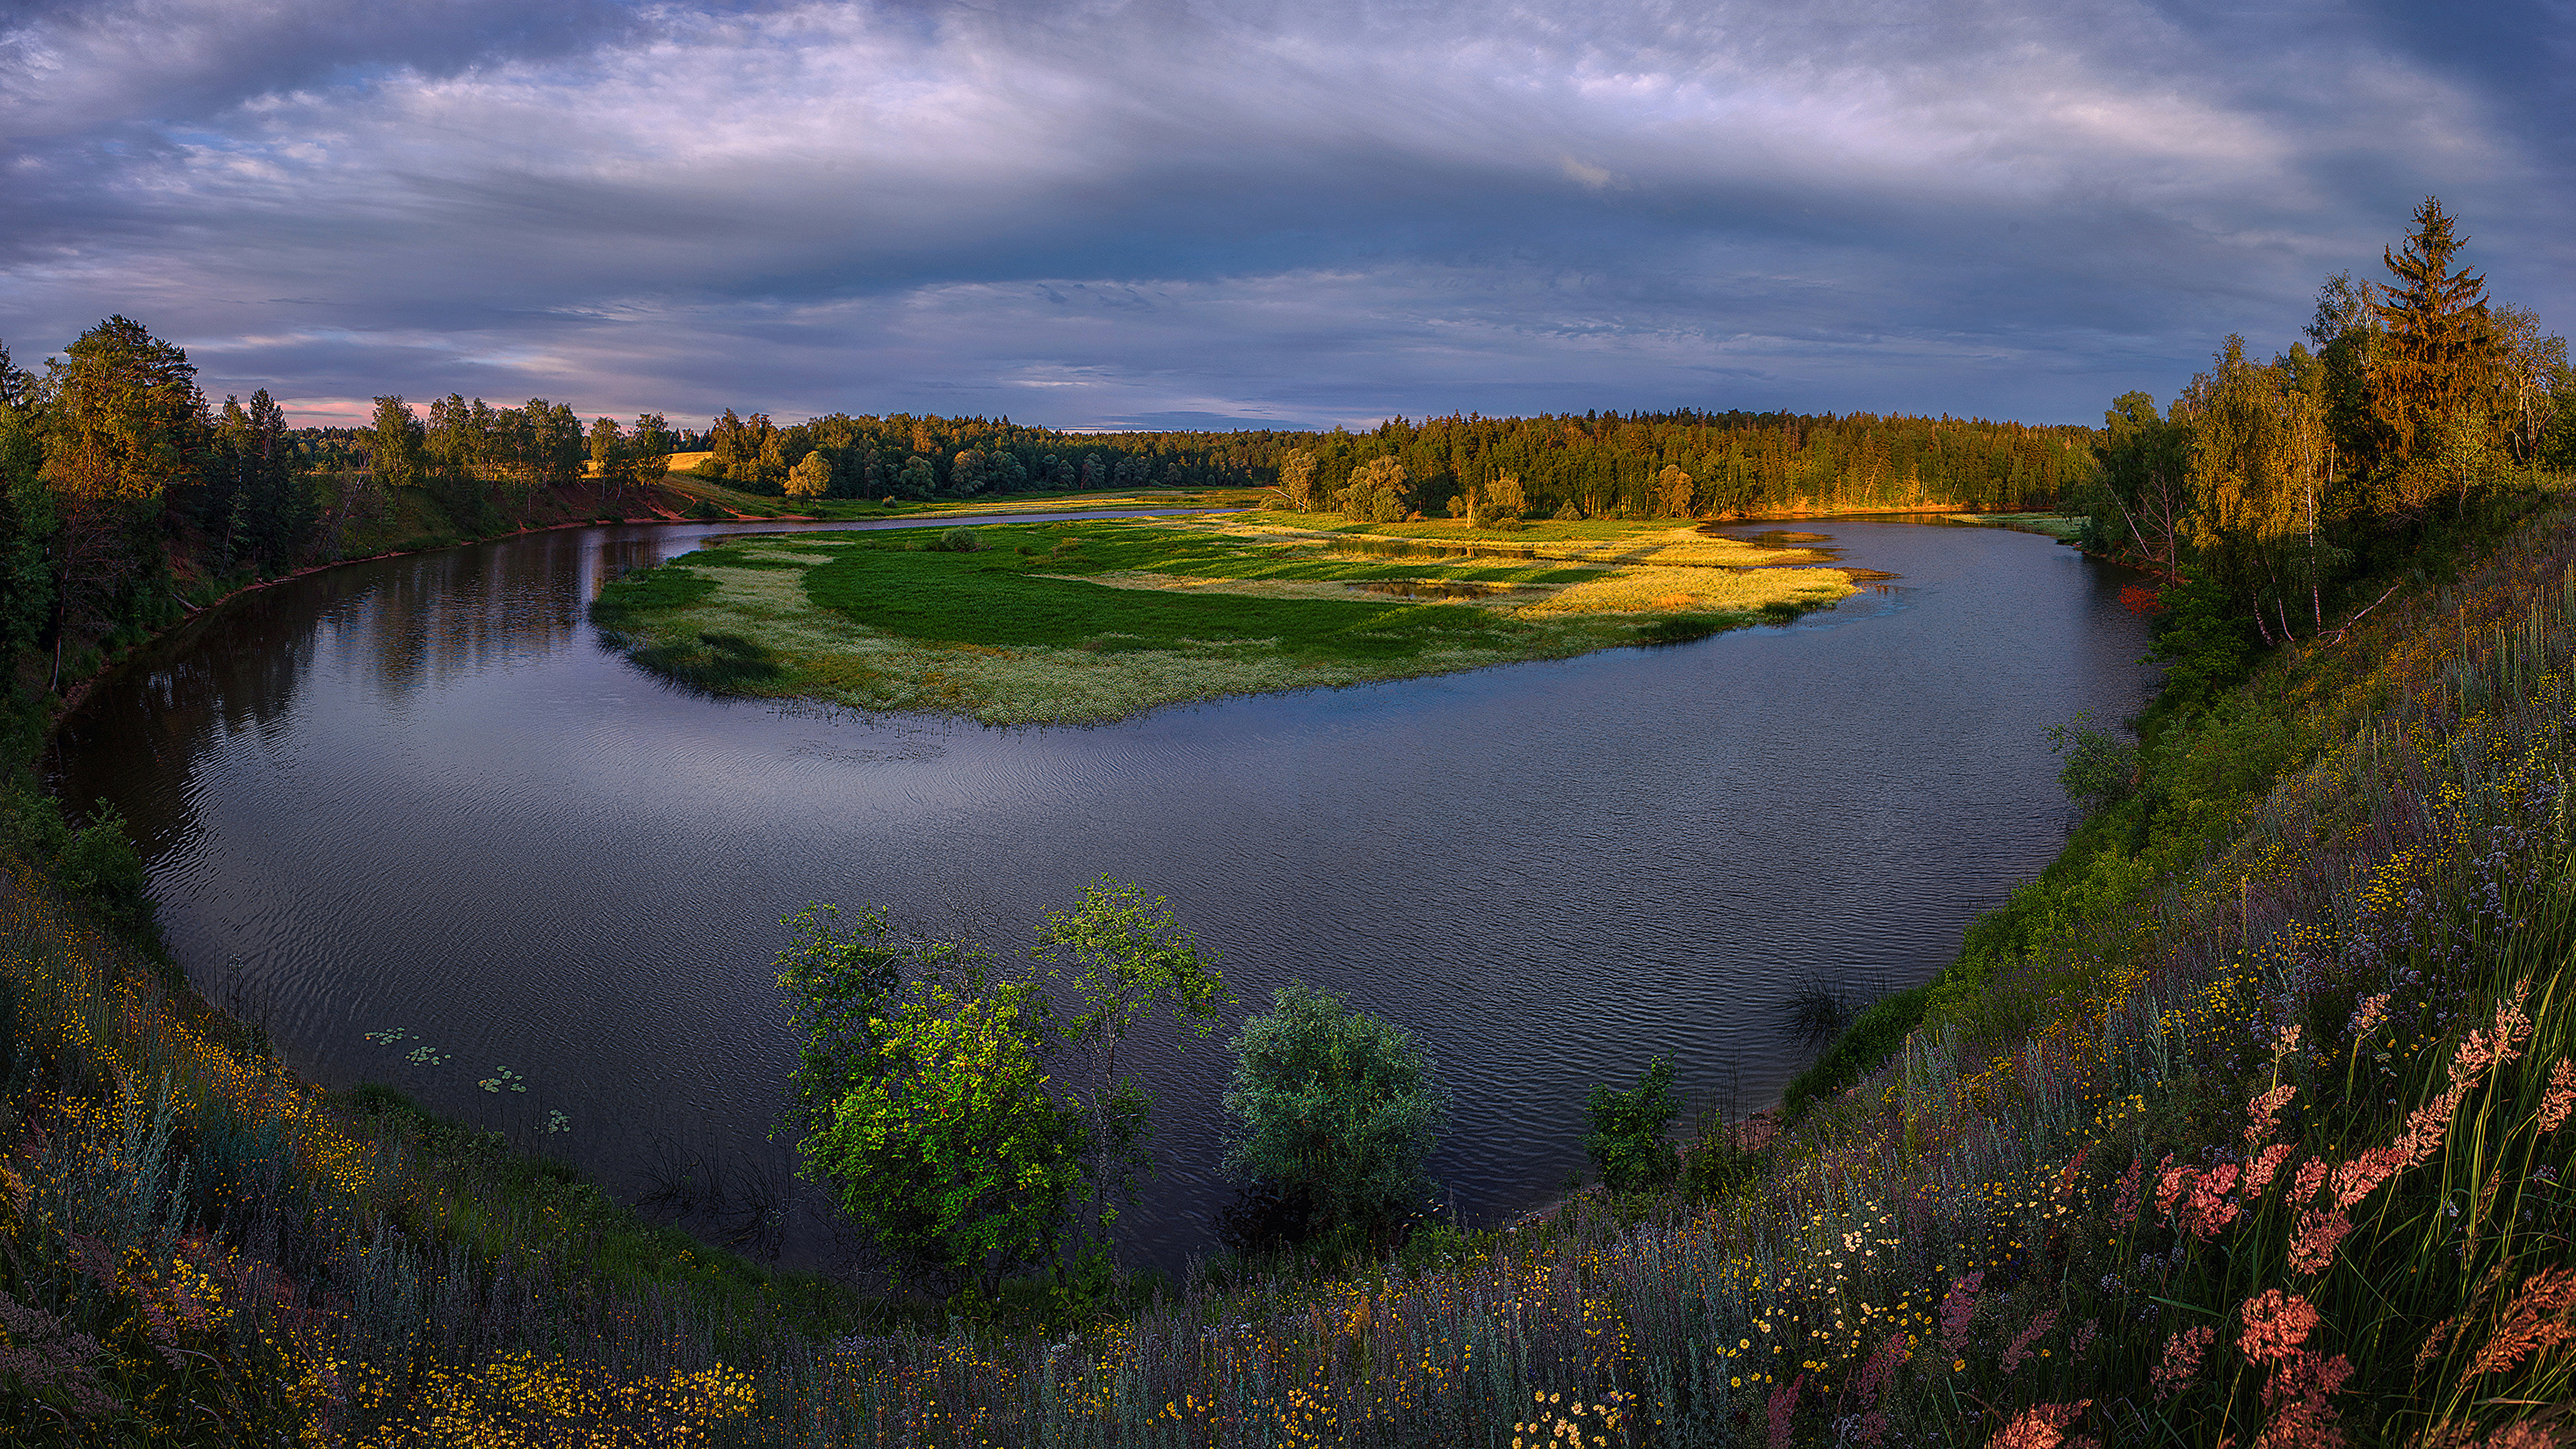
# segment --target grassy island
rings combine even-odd
[[[1350,523],[1333,516],[1269,512],[1225,516],[739,537],[610,583],[593,615],[646,666],[715,692],[805,698],[863,709],[948,711],[991,723],[1099,723],[1182,700],[1433,674],[1634,644],[1677,642],[1765,620],[1778,621],[1844,597],[1868,571],[1837,568],[1817,551],[1723,538],[1674,521],[1558,520],[1503,532],[1450,523]]]

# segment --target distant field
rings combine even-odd
[[[778,535],[734,540],[610,584],[594,614],[645,665],[717,692],[809,698],[869,710],[937,710],[997,723],[1105,721],[1182,700],[1439,673],[1635,643],[1678,641],[1826,604],[1852,591],[1843,571],[1816,567],[1817,555],[1706,538],[1667,523],[1606,525],[1584,539],[1530,539],[1532,554],[1383,555],[1422,545],[1404,537],[1302,528],[1305,520],[1269,514],[1229,518],[990,525],[968,530],[974,551],[942,549],[943,532]]]

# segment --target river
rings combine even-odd
[[[2086,709],[2112,721],[2147,699],[2146,628],[2116,601],[2127,575],[2038,536],[1984,528],[1831,520],[1794,524],[1896,580],[1786,626],[1451,676],[1173,707],[1107,727],[994,729],[940,717],[873,717],[702,697],[666,686],[601,644],[584,608],[605,578],[742,526],[594,526],[352,565],[267,588],[158,642],[99,685],[58,733],[49,768],[66,802],[113,801],[143,847],[170,947],[206,996],[264,1024],[290,1066],[333,1087],[374,1079],[580,1164],[627,1198],[670,1187],[682,1163],[711,1164],[745,1224],[790,1160],[768,1135],[795,1052],[772,977],[782,915],[816,899],[978,928],[1007,945],[1101,874],[1145,884],[1216,950],[1246,1011],[1292,977],[1330,989],[1416,1033],[1457,1099],[1433,1172],[1467,1222],[1491,1223],[1549,1200],[1583,1164],[1584,1092],[1670,1051],[1691,1106],[1766,1104],[1805,1058],[1782,1025],[1789,994],[1807,982],[1869,992],[1920,982],[1954,955],[1964,925],[2054,856],[2072,823],[2041,731]],[[1158,1174],[1121,1225],[1126,1260],[1175,1267],[1216,1242],[1223,1036],[1182,1050],[1158,1038],[1133,1055],[1154,1094]],[[809,1195],[790,1201],[783,1242],[791,1261],[829,1256],[830,1226]]]

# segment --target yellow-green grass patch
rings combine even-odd
[[[1524,614],[1757,611],[1778,603],[1813,607],[1843,598],[1854,591],[1852,583],[1838,570],[1781,568],[1739,570],[1703,568],[1637,567],[1613,569],[1597,580],[1573,584],[1524,609]]]
[[[721,693],[807,698],[867,710],[938,710],[998,723],[1105,721],[1182,700],[1434,674],[1644,642],[1674,642],[1824,604],[1851,591],[1841,573],[1829,569],[1587,565],[1568,560],[1350,556],[1341,537],[1285,537],[1206,519],[990,525],[973,532],[980,549],[941,548],[942,535],[915,531],[746,537],[610,584],[595,616],[646,665]],[[1689,531],[1657,527],[1647,537],[1677,547],[1732,541],[1671,538]]]

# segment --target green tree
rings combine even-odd
[[[2126,554],[2173,579],[2180,577],[2182,544],[2189,526],[2191,433],[2187,424],[2161,418],[2151,395],[2133,390],[2118,397],[2105,415],[2105,437],[2094,448],[2099,468],[2077,500],[2089,516],[2084,537],[2089,547]]]
[[[317,513],[308,474],[290,436],[282,410],[264,388],[255,391],[245,412],[227,400],[226,424],[233,488],[225,509],[225,534],[228,551],[246,556],[271,573],[291,567],[314,525]]]
[[[370,465],[379,488],[405,487],[418,481],[426,432],[402,396],[392,395],[375,398],[375,410],[369,435]]]
[[[1675,517],[1692,516],[1695,491],[1693,476],[1676,465],[1666,464],[1658,473],[1656,479],[1656,502],[1665,515]]]
[[[2089,711],[2064,724],[2049,726],[2045,733],[2053,753],[2065,760],[2057,779],[2068,798],[2090,815],[2126,799],[2132,792],[2137,771],[2137,747],[2109,732],[2093,728]]]
[[[1584,1146],[1605,1186],[1622,1195],[1670,1184],[1679,1177],[1679,1157],[1667,1134],[1679,1110],[1671,1094],[1675,1068],[1669,1055],[1656,1055],[1650,1062],[1636,1087],[1622,1091],[1600,1083],[1591,1088],[1586,1101],[1591,1127]]]
[[[16,658],[36,645],[53,613],[53,585],[45,550],[58,518],[53,501],[41,481],[43,451],[34,416],[36,380],[11,366],[5,346],[0,346],[0,665],[13,677]]]
[[[1037,981],[994,977],[987,959],[965,955],[945,978],[914,982],[873,1025],[880,1038],[871,1072],[860,1076],[833,1106],[830,1126],[802,1143],[807,1162],[835,1185],[841,1208],[898,1258],[980,1281],[988,1291],[1012,1268],[1055,1260],[1074,1196],[1085,1176],[1084,1113],[1079,1103],[1055,1091],[1045,1063],[1053,1019]]]
[[[53,613],[49,629],[55,684],[70,636],[101,632],[167,609],[166,591],[145,586],[167,574],[159,520],[171,490],[198,482],[212,452],[212,427],[184,351],[153,336],[139,324],[116,315],[84,333],[49,368],[39,413],[45,433],[40,478],[50,496],[51,525],[46,545]]]
[[[1309,450],[1297,450],[1286,453],[1277,464],[1278,485],[1288,508],[1300,512],[1315,512],[1315,454]]]
[[[614,419],[603,416],[593,420],[586,441],[589,462],[604,489],[622,492],[633,479],[634,457],[631,442]]]
[[[184,350],[154,337],[139,323],[114,315],[88,331],[66,349],[62,360],[49,362],[47,476],[54,490],[71,498],[120,504],[132,509],[157,505],[169,489],[194,479],[211,438],[205,405]]]
[[[1354,471],[1347,486],[1337,494],[1345,517],[1360,521],[1393,521],[1405,517],[1411,506],[1407,483],[1407,472],[1402,462],[1392,457],[1381,457],[1370,461]]]
[[[2509,442],[2517,461],[2535,466],[2554,410],[2552,384],[2568,367],[2567,339],[2544,331],[2536,311],[2507,304],[2493,309],[2493,322],[2509,428]]]
[[[659,413],[642,413],[636,420],[630,441],[632,455],[631,475],[635,482],[648,488],[659,484],[668,476],[670,457],[678,441],[669,430],[665,416]]]
[[[808,453],[789,471],[785,492],[790,496],[804,498],[821,498],[830,491],[833,475],[830,459],[819,449]]]
[[[1071,990],[1075,1013],[1062,1023],[1067,1041],[1094,1054],[1098,1069],[1083,1097],[1089,1120],[1094,1210],[1104,1235],[1118,1214],[1114,1198],[1126,1194],[1149,1164],[1144,1149],[1151,1099],[1132,1079],[1119,1073],[1118,1053],[1133,1030],[1157,1012],[1167,1010],[1184,1033],[1207,1037],[1226,996],[1217,958],[1176,922],[1165,899],[1105,876],[1087,887],[1082,902],[1070,911],[1050,909],[1037,929],[1039,955],[1051,964],[1051,974]]]
[[[785,921],[796,939],[776,960],[801,1046],[790,1116],[809,1175],[830,1185],[840,1206],[905,1268],[932,1270],[990,1285],[1011,1268],[1053,1257],[1083,1173],[1085,1112],[1056,1089],[1043,1064],[1055,1023],[1035,980],[997,977],[992,955],[966,944],[898,932],[882,910],[871,908],[847,926],[835,907],[811,905]]]
[[[2395,497],[2402,508],[2420,508],[2426,488],[2404,479],[2411,466],[2460,447],[2465,433],[2492,427],[2498,403],[2498,348],[2485,294],[2484,276],[2453,265],[2466,239],[2455,235],[2455,219],[2443,211],[2437,198],[2427,197],[2413,215],[2414,228],[2402,249],[2384,249],[2384,263],[2396,280],[2370,307],[2385,333],[2370,378],[2370,408],[2399,475]]]
[[[2329,558],[2317,535],[2322,500],[2330,484],[2326,416],[2319,392],[2299,384],[2298,368],[2287,361],[2256,364],[2244,357],[2242,337],[2229,337],[2211,373],[2196,378],[2175,410],[2188,418],[2191,429],[2186,477],[2191,495],[2191,540],[2195,559],[2241,600],[2266,643],[2274,639],[2266,608],[2288,638],[2286,599],[2294,590],[2321,615],[2321,579]]]
[[[1275,993],[1272,1009],[1249,1019],[1231,1045],[1237,1062],[1223,1103],[1238,1124],[1225,1163],[1237,1177],[1299,1199],[1317,1230],[1328,1235],[1377,1235],[1402,1220],[1428,1189],[1424,1166],[1446,1118],[1449,1103],[1432,1062],[1404,1032],[1372,1014],[1351,1011],[1340,998],[1293,982]]]
[[[1119,1051],[1137,1027],[1167,1011],[1184,1031],[1209,1032],[1224,989],[1212,955],[1175,922],[1164,900],[1104,877],[1073,910],[1050,910],[1038,928],[1030,972],[1006,975],[993,954],[969,944],[899,931],[874,907],[846,924],[835,907],[811,905],[785,921],[794,938],[775,963],[802,1043],[787,1126],[798,1132],[809,1175],[831,1184],[845,1210],[903,1262],[991,1284],[1001,1273],[1026,1264],[1060,1262],[1076,1198],[1087,1183],[1102,1241],[1145,1164],[1150,1099],[1119,1067]],[[1094,1069],[1082,1085],[1060,1082],[1051,1064],[1066,1052],[1089,1054]],[[1071,1015],[1058,1013],[1050,994],[1068,999]]]

